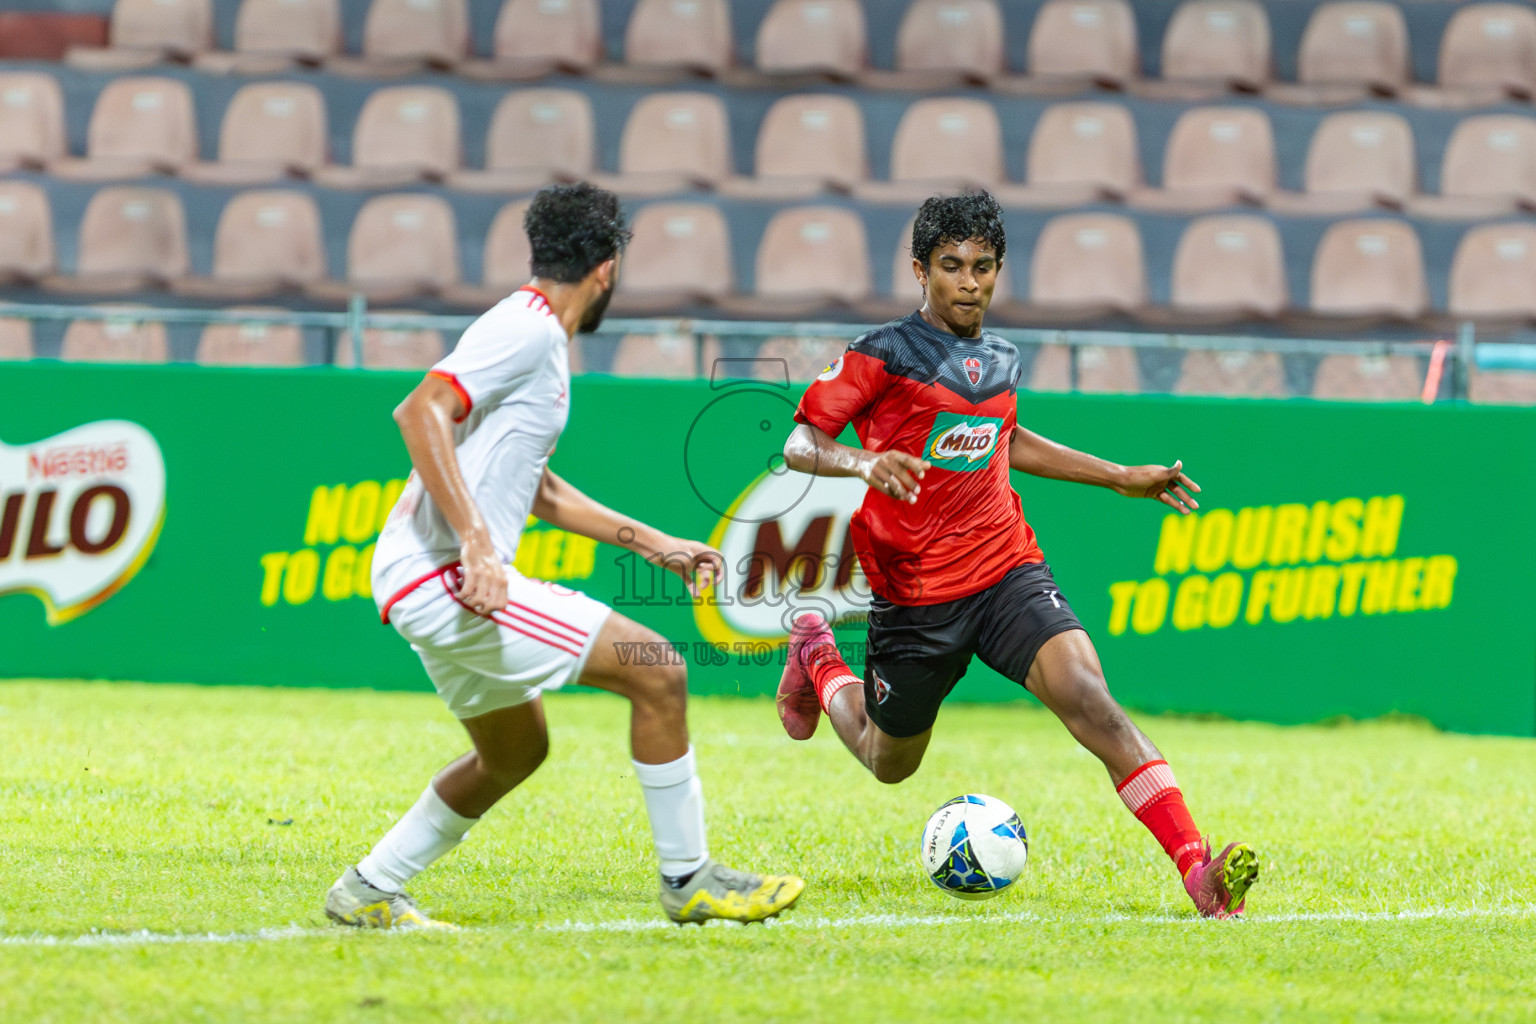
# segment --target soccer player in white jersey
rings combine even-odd
[[[594,501],[546,468],[570,412],[568,340],[597,326],[611,296],[627,231],[615,196],[587,184],[549,188],[535,196],[524,222],[532,249],[533,281],[481,316],[394,412],[413,463],[413,473],[376,544],[372,573],[381,615],[412,645],[442,699],[467,730],[474,748],[439,771],[414,805],[358,864],[347,869],[326,896],[326,914],[343,924],[377,928],[438,926],[403,892],[408,881],[459,844],[488,810],[539,767],[548,750],[541,694],[573,681],[619,694],[631,701],[631,749],[660,864],[660,900],[667,915],[681,924],[716,918],[750,921],[774,916],[796,901],[804,882],[794,876],[765,876],[729,869],[708,857],[702,799],[686,722],[686,670],[678,663],[624,664],[616,652],[648,644],[661,651],[661,637],[581,593],[523,576],[509,566],[529,513],[557,528],[627,547],[676,571],[695,594],[719,573],[721,555],[702,543],[675,538]]]

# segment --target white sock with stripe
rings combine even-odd
[[[460,816],[444,803],[430,783],[421,797],[357,865],[357,871],[368,883],[386,892],[399,893],[411,879],[463,841],[467,832],[479,819]]]
[[[677,877],[688,875],[698,870],[708,858],[703,811],[702,788],[696,774],[694,753],[691,746],[681,758],[664,764],[633,763],[643,792],[661,872],[664,876]]]

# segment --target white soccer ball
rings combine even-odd
[[[1026,831],[1018,815],[1005,803],[991,796],[968,794],[947,801],[929,819],[923,833],[920,856],[923,867],[935,884],[951,895],[965,900],[980,900],[990,898],[1013,883],[1022,872],[1027,861],[1028,845]]]

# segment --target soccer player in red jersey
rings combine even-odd
[[[825,710],[842,742],[881,782],[896,783],[916,772],[928,744],[940,704],[962,677],[973,655],[1030,691],[1104,764],[1127,808],[1150,830],[1171,858],[1200,914],[1221,918],[1240,915],[1259,868],[1248,844],[1231,842],[1216,857],[1194,823],[1168,764],[1109,693],[1095,648],[1053,578],[1009,481],[1009,470],[1106,487],[1128,497],[1153,498],[1185,514],[1198,507],[1195,485],[1181,465],[1121,466],[1052,442],[1015,422],[1020,363],[1015,346],[981,327],[1007,247],[1000,208],[989,194],[929,198],[916,216],[912,238],[913,267],[926,296],[920,311],[860,336],[809,388],[801,400],[784,453],[789,468],[823,476],[858,476],[870,487],[850,526],[857,556],[874,594],[869,612],[866,665],[862,679],[841,658],[825,618],[810,612],[796,618],[778,698],[779,717],[791,738],[808,740]],[[851,421],[862,447],[844,446],[835,439]]]

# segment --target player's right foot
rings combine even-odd
[[[785,668],[778,688],[776,702],[781,723],[790,737],[796,740],[806,740],[812,737],[818,725],[822,710],[806,660],[806,653],[824,643],[836,644],[831,628],[820,614],[807,612],[797,617],[792,626]]]
[[[732,869],[710,859],[680,888],[674,889],[663,879],[659,895],[660,901],[669,918],[679,924],[694,923],[701,924],[710,919],[732,920],[746,923],[765,920],[789,908],[804,889],[804,881],[795,876],[758,875]]]
[[[349,867],[328,892],[325,907],[326,915],[338,923],[354,927],[386,929],[455,929],[454,925],[432,919],[420,910],[412,899],[404,893],[392,894],[370,885],[353,867]]]
[[[1205,844],[1203,861],[1190,869],[1184,880],[1185,888],[1202,916],[1220,919],[1239,917],[1244,913],[1246,892],[1257,881],[1259,868],[1256,853],[1245,843],[1231,842],[1213,859],[1208,839]]]

